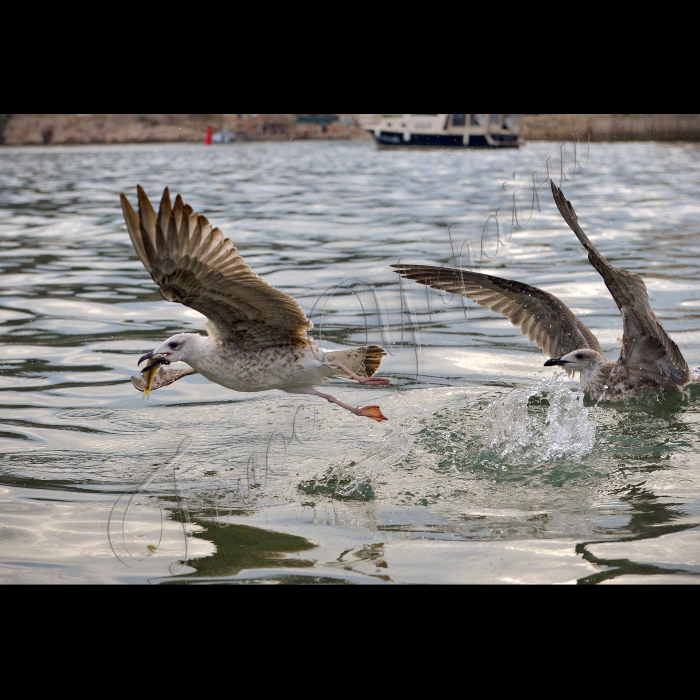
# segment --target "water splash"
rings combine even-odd
[[[529,389],[517,389],[491,403],[485,410],[485,425],[484,446],[512,464],[522,464],[528,462],[545,462],[559,458],[580,458],[591,452],[595,443],[596,427],[589,410],[583,406],[584,393],[580,390],[572,390],[559,381],[563,373],[550,380],[542,380]]]

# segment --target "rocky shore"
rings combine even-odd
[[[581,140],[602,141],[700,141],[700,115],[694,114],[542,114],[538,115],[522,115],[523,136],[524,140],[548,140],[559,141],[572,140],[576,133]]]
[[[161,142],[202,142],[210,125],[215,133],[225,131],[237,140],[283,140],[312,138],[327,139],[371,138],[352,115],[325,115],[249,114],[233,115],[211,114],[14,114],[0,116],[0,142],[5,145],[98,144]]]
[[[185,141],[202,140],[208,123],[205,115],[107,114],[14,114],[9,116],[2,134],[3,145],[74,144]]]

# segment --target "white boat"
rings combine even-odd
[[[363,115],[363,126],[372,133],[377,143],[384,146],[405,146],[497,147],[517,147],[521,145],[520,115],[516,114],[391,114],[387,115]]]

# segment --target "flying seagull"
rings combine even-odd
[[[463,270],[429,266],[394,265],[397,273],[404,277],[435,288],[462,295],[475,301],[480,305],[504,315],[550,357],[544,366],[562,366],[570,373],[579,372],[581,385],[586,394],[594,399],[622,400],[653,390],[684,394],[683,389],[691,380],[689,368],[679,349],[666,332],[651,308],[646,287],[640,275],[613,267],[590,241],[578,223],[575,211],[560,189],[551,182],[555,202],[564,219],[587,251],[589,261],[602,277],[620,311],[623,321],[622,351],[617,361],[613,363],[604,356],[598,340],[574,313],[553,294],[520,282]]]
[[[307,334],[312,325],[295,299],[265,282],[246,265],[233,243],[182,200],[178,194],[172,206],[168,187],[164,192],[157,214],[141,186],[137,186],[139,213],[135,211],[122,192],[121,203],[128,230],[137,254],[167,301],[181,303],[206,315],[207,336],[194,333],[180,333],[169,338],[153,351],[140,358],[139,362],[148,361],[143,378],[132,377],[132,384],[146,395],[193,373],[200,373],[212,382],[237,391],[252,392],[279,389],[288,393],[318,396],[355,414],[380,422],[386,419],[378,406],[353,407],[314,389],[333,376],[353,380],[363,385],[391,385],[389,380],[373,376],[387,352],[376,345],[337,351],[323,351]],[[190,368],[178,370],[166,366],[178,361],[186,362]]]

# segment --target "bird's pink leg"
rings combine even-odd
[[[329,365],[340,369],[348,374],[354,380],[363,385],[391,385],[390,380],[378,377],[363,377],[353,372],[339,361],[330,361]]]
[[[367,417],[378,422],[381,422],[388,419],[383,415],[379,406],[367,406],[363,408],[349,406],[330,395],[322,393],[316,390],[313,390],[313,394],[339,406],[353,413],[358,416]]]

